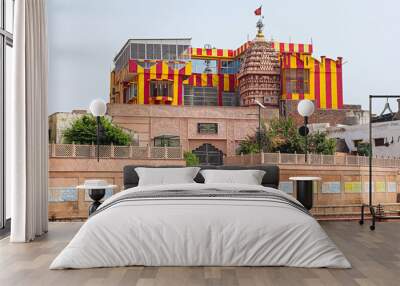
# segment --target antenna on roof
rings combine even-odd
[[[313,41],[312,37],[311,36],[310,40],[313,51],[314,54],[316,50],[315,47],[314,49]]]

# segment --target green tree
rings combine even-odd
[[[369,156],[370,154],[370,144],[367,142],[361,142],[357,144],[357,154],[360,156]]]
[[[267,147],[269,144],[269,139],[266,134],[265,130],[267,130],[265,124],[263,123],[262,122],[261,131],[260,133],[257,129],[256,134],[251,136],[247,136],[245,140],[240,142],[239,146],[236,150],[237,154],[242,154],[259,153],[261,149],[262,150],[266,152],[267,151]]]
[[[279,119],[275,119],[270,121],[268,128],[263,127],[261,137],[261,146],[259,146],[259,141],[257,138],[257,132],[255,135],[249,136],[239,144],[237,151],[238,154],[243,153],[243,154],[256,153],[260,150],[267,152],[296,153],[305,153],[305,137],[300,135],[298,131],[298,127],[296,126],[291,118],[281,118]],[[328,138],[325,133],[318,132],[313,134],[308,135],[308,153],[330,154],[334,154],[336,147],[336,140]]]
[[[291,118],[286,119],[284,118],[277,119],[271,120],[269,127],[266,132],[266,136],[269,140],[270,144],[267,148],[269,152],[294,153],[304,153],[304,138],[299,134],[298,129]]]
[[[184,158],[186,162],[186,166],[190,167],[191,166],[198,166],[200,163],[199,159],[194,153],[190,152],[185,152],[184,154]]]
[[[66,129],[63,134],[63,142],[67,144],[75,143],[76,144],[89,144],[96,143],[96,137],[97,127],[96,118],[91,115],[86,114],[73,122],[70,128]],[[100,145],[110,145],[111,143],[116,145],[125,146],[131,144],[132,138],[130,134],[125,132],[120,127],[116,126],[108,119],[104,117],[101,117],[100,122],[100,135],[99,137]]]
[[[332,155],[335,153],[336,149],[336,140],[332,138],[328,138],[325,133],[319,132],[315,133],[313,133],[309,135],[309,143],[308,150],[310,153],[314,153],[328,155]]]
[[[237,154],[245,154],[258,153],[260,149],[257,140],[256,136],[247,136],[247,138],[243,141],[240,142],[239,145],[238,149],[236,150]]]

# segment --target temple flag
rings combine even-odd
[[[262,7],[261,5],[259,8],[258,8],[254,11],[255,15],[260,16],[261,15]]]

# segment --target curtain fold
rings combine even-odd
[[[14,50],[13,93],[9,103],[11,107],[6,116],[8,129],[7,134],[9,144],[6,148],[8,155],[6,159],[6,165],[10,172],[8,185],[11,189],[11,242],[28,242],[47,231],[48,225],[47,193],[48,187],[48,151],[47,88],[48,68],[47,31],[45,0],[17,0],[15,4],[14,33]]]

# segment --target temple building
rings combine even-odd
[[[241,61],[239,73],[237,77],[238,81],[238,87],[240,95],[240,104],[244,106],[253,105],[255,100],[257,100],[267,106],[279,107],[279,105],[281,86],[279,57],[278,53],[274,48],[272,42],[265,41],[262,31],[263,24],[260,19],[257,24],[259,30],[256,38],[244,53]]]
[[[336,60],[325,57],[317,59],[312,56],[313,46],[309,44],[284,43],[269,41],[265,39],[260,25],[257,37],[252,41],[248,41],[235,50],[215,48],[207,45],[203,48],[191,47],[191,39],[131,39],[123,46],[114,59],[115,68],[111,73],[111,83],[110,102],[122,104],[158,104],[167,105],[246,106],[254,104],[253,99],[257,98],[266,105],[284,109],[286,101],[297,101],[305,98],[313,100],[319,109],[343,109],[342,58]]]
[[[202,164],[222,164],[224,155],[234,155],[240,142],[250,135],[254,135],[260,123],[256,100],[264,104],[267,109],[262,109],[260,118],[264,121],[283,116],[297,117],[292,113],[300,99],[309,99],[315,101],[317,117],[332,119],[332,124],[341,124],[349,113],[349,107],[343,105],[342,58],[332,59],[325,57],[313,58],[313,44],[284,43],[266,40],[263,33],[263,25],[261,19],[257,23],[258,30],[255,39],[244,43],[238,49],[222,49],[206,45],[202,48],[191,46],[191,38],[167,39],[129,39],[114,58],[114,69],[111,73],[109,114],[118,125],[133,130],[137,134],[140,146],[181,146],[184,151],[190,151],[198,155]],[[315,115],[311,122],[320,122]]]

